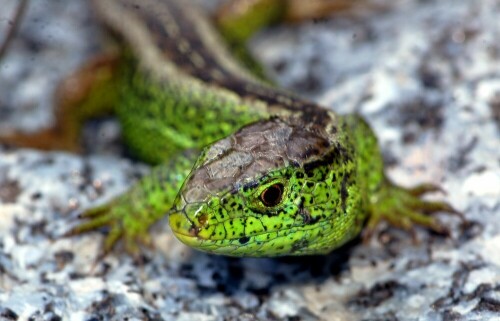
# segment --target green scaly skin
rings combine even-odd
[[[170,224],[180,240],[192,247],[209,252],[234,256],[270,256],[320,254],[327,253],[359,234],[368,212],[358,181],[356,155],[353,149],[338,154],[326,164],[310,169],[306,166],[297,166],[293,164],[270,171],[260,176],[248,180],[235,190],[223,189],[213,193],[203,204],[195,203],[193,207],[191,203],[183,200],[189,188],[182,190],[176,201],[173,212],[170,216]],[[269,207],[262,202],[261,195],[268,187],[278,185],[283,185],[282,200],[275,206]],[[339,147],[350,146],[349,134],[342,138]],[[198,161],[200,169],[207,159],[203,154]],[[369,130],[359,134],[372,134]],[[343,193],[347,194],[343,200]]]
[[[209,88],[201,87],[195,90],[189,85],[172,86],[167,83],[160,86],[152,79],[139,72],[135,60],[125,58],[120,74],[116,76],[118,83],[117,89],[120,93],[121,101],[118,105],[116,112],[122,126],[125,140],[136,156],[142,160],[152,164],[161,164],[175,155],[187,149],[200,149],[216,140],[229,135],[242,126],[265,117],[265,113],[249,108],[251,106],[240,105],[240,101],[229,95],[221,96]],[[201,116],[199,109],[204,110]]]
[[[446,203],[422,201],[419,196],[436,188],[428,184],[409,190],[396,187],[385,178],[382,160],[376,138],[369,126],[358,116],[339,116],[316,105],[262,83],[238,67],[222,48],[224,44],[212,39],[212,31],[201,16],[193,14],[176,0],[147,0],[148,5],[122,6],[116,4],[131,4],[133,0],[95,1],[94,5],[104,23],[120,36],[127,49],[118,72],[113,79],[114,87],[120,98],[116,105],[116,112],[121,122],[125,139],[134,153],[141,159],[158,166],[127,193],[102,206],[88,211],[81,216],[88,219],[69,233],[78,234],[104,226],[111,228],[104,247],[107,253],[119,239],[124,240],[127,251],[138,252],[137,243],[149,243],[148,228],[164,215],[169,215],[169,222],[176,237],[193,248],[213,253],[235,256],[271,256],[321,254],[329,252],[357,236],[367,221],[370,231],[382,218],[399,227],[411,228],[415,222],[438,231],[443,231],[437,220],[420,212],[453,211]],[[131,25],[124,27],[120,19],[126,19]],[[262,14],[275,19],[275,14]],[[190,29],[184,38],[183,31]]]

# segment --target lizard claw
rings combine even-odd
[[[148,229],[151,223],[138,220],[133,216],[138,214],[138,209],[134,207],[135,203],[128,197],[128,194],[125,194],[103,205],[89,209],[79,214],[77,218],[84,220],[78,224],[63,235],[65,237],[69,237],[83,234],[103,228],[107,230],[100,254],[98,255],[97,260],[101,259],[108,255],[117,245],[121,240],[126,252],[135,257],[139,255],[141,246],[152,247],[152,242],[148,233]]]
[[[409,194],[419,197],[425,194],[433,192],[438,192],[445,193],[445,191],[439,186],[434,184],[428,183],[425,183],[418,185],[408,189],[407,190]]]
[[[442,191],[441,187],[431,184],[424,184],[408,189],[396,186],[388,182],[372,197],[371,204],[370,217],[363,235],[364,242],[373,235],[376,226],[382,219],[392,225],[410,232],[414,229],[415,225],[419,225],[427,228],[439,234],[446,236],[450,235],[450,229],[441,223],[433,214],[445,212],[449,214],[458,216],[461,221],[465,221],[463,214],[455,209],[447,203],[442,201],[427,201],[419,198],[428,192]]]

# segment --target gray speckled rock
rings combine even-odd
[[[212,256],[190,250],[172,238],[164,221],[153,229],[156,250],[145,250],[141,263],[124,254],[115,253],[96,262],[102,239],[99,232],[69,239],[60,236],[75,223],[78,211],[105,201],[127,189],[147,168],[122,157],[118,126],[113,120],[89,125],[83,138],[91,148],[91,156],[8,149],[0,150],[0,320],[358,320],[499,320],[500,316],[500,53],[499,3],[495,0],[473,1],[413,1],[407,0],[374,14],[276,28],[260,35],[251,43],[254,50],[281,83],[341,112],[359,112],[366,116],[379,136],[388,164],[388,173],[398,184],[411,185],[426,181],[440,184],[447,193],[429,196],[450,201],[474,223],[463,227],[452,217],[442,216],[452,229],[453,238],[444,238],[421,229],[417,230],[415,242],[408,233],[382,225],[368,245],[356,241],[328,256],[320,257],[268,259],[237,259]],[[40,1],[32,2],[18,38],[0,65],[0,133],[17,128],[32,130],[50,123],[53,91],[58,81],[97,49],[96,31],[84,1]],[[5,31],[16,0],[3,0],[0,15],[0,36]]]

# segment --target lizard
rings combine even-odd
[[[221,255],[259,257],[324,254],[331,252],[364,232],[367,238],[382,219],[397,227],[411,229],[417,224],[443,234],[447,230],[432,214],[440,212],[461,215],[446,202],[423,200],[422,195],[440,189],[432,184],[423,184],[410,188],[398,187],[385,174],[383,160],[376,135],[365,120],[357,114],[343,115],[277,87],[263,77],[262,70],[244,48],[244,42],[258,28],[283,16],[288,1],[253,0],[250,10],[237,19],[222,17],[222,37],[204,13],[193,4],[178,0],[92,0],[92,6],[100,22],[117,40],[119,49],[91,61],[64,81],[56,94],[58,103],[55,126],[35,134],[16,133],[0,137],[0,142],[49,149],[78,150],[78,134],[84,120],[111,112],[117,114],[125,141],[135,157],[156,166],[127,192],[102,205],[84,211],[80,216],[83,221],[66,234],[77,235],[105,227],[109,230],[104,242],[103,253],[107,253],[121,240],[128,252],[137,253],[141,244],[150,244],[149,227],[166,215],[172,231],[180,241],[195,249]],[[229,40],[232,50],[222,38]],[[236,52],[238,60],[230,52]]]

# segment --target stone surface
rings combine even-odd
[[[416,1],[406,0],[371,13],[272,28],[256,37],[250,45],[281,85],[291,88],[340,112],[360,112],[368,119],[379,136],[392,180],[410,186],[424,181],[440,184],[447,193],[429,196],[449,201],[474,223],[463,227],[453,218],[441,216],[452,229],[452,238],[444,238],[418,228],[415,242],[410,234],[382,225],[368,244],[354,242],[328,256],[272,259],[237,259],[212,256],[190,250],[174,240],[163,221],[152,231],[157,251],[144,250],[142,263],[118,252],[96,262],[103,237],[98,233],[66,239],[60,235],[76,222],[77,211],[104,202],[127,189],[148,168],[124,157],[119,139],[119,127],[113,119],[89,125],[83,138],[92,146],[89,156],[0,148],[0,320],[428,320],[498,320],[500,316],[500,31],[498,23],[499,1]],[[98,49],[97,29],[84,1],[40,1],[31,2],[20,32],[0,66],[0,133],[15,129],[34,130],[51,123],[52,93],[58,81]],[[17,1],[3,0],[0,15],[0,35],[4,34]]]

